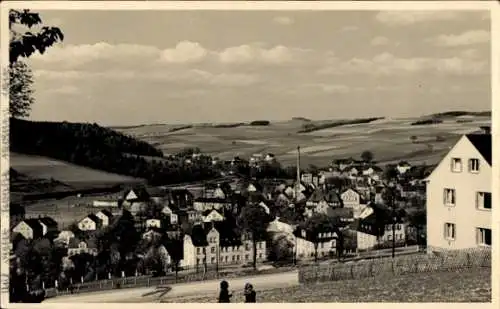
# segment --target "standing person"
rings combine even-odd
[[[245,303],[256,303],[256,293],[254,289],[253,288],[252,284],[248,283],[246,283],[244,290],[245,299]]]
[[[227,281],[223,280],[220,284],[220,292],[218,302],[221,303],[230,303],[230,300],[232,296],[232,294],[230,294],[228,289],[229,287],[229,285]]]

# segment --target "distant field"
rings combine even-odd
[[[187,147],[199,147],[202,151],[222,159],[230,159],[237,155],[246,158],[255,153],[264,152],[270,152],[275,154],[280,162],[286,165],[295,163],[296,147],[300,144],[302,151],[302,161],[304,165],[313,164],[321,166],[327,165],[333,158],[348,157],[359,157],[363,151],[368,150],[373,152],[376,160],[385,163],[397,162],[403,159],[416,163],[423,163],[434,164],[438,162],[462,134],[476,131],[481,125],[490,124],[490,117],[484,116],[469,116],[470,122],[458,123],[454,117],[448,117],[440,124],[416,126],[410,124],[419,118],[395,119],[383,119],[364,124],[348,125],[325,129],[307,133],[297,133],[305,122],[294,120],[272,123],[268,126],[243,126],[228,128],[224,128],[209,126],[197,126],[179,131],[169,132],[173,125],[156,125],[131,128],[117,128],[117,130],[154,144],[165,153],[175,153]],[[417,137],[417,142],[413,143],[410,139],[413,134]],[[436,141],[437,136],[441,137],[442,141]]]
[[[138,182],[141,180],[130,177],[96,170],[45,157],[20,154],[11,152],[10,155],[10,167],[23,174],[29,177],[39,179],[54,179],[70,186],[79,188],[91,186],[110,185],[120,183],[127,183]]]
[[[373,278],[307,285],[288,288],[258,291],[257,298],[257,303],[302,303],[307,302],[311,303],[328,302],[452,302],[491,302],[491,269],[485,268],[480,270],[457,272],[422,273],[395,277],[383,280]],[[208,303],[217,302],[217,292],[212,295],[177,299],[165,299],[161,302]],[[233,302],[243,302],[243,294],[238,291],[234,296]],[[254,287],[258,290],[258,286]]]

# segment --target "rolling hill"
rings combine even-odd
[[[349,120],[297,121],[297,118],[289,121],[273,122],[266,126],[231,126],[223,127],[215,125],[194,125],[179,131],[171,131],[172,125],[157,125],[128,128],[117,128],[118,131],[149,143],[166,153],[173,153],[188,147],[199,147],[201,151],[221,159],[230,159],[236,156],[247,158],[255,153],[268,152],[275,154],[280,162],[286,165],[295,164],[297,144],[301,146],[301,156],[304,166],[311,164],[319,166],[327,166],[333,158],[358,157],[365,149],[373,152],[376,160],[382,163],[394,163],[403,160],[433,164],[437,163],[462,134],[469,133],[478,130],[480,126],[491,124],[491,118],[488,112],[481,113],[467,112],[446,112],[437,115],[443,120],[439,123],[414,126],[413,122],[428,118],[429,116],[400,119],[387,119],[377,118],[365,123],[349,124]],[[330,127],[320,128],[309,132],[299,133],[304,128],[304,124],[320,126],[326,123],[342,122],[346,123]],[[467,122],[457,121],[465,115],[470,116]],[[411,136],[417,137],[413,142]]]

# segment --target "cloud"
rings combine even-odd
[[[426,22],[439,21],[446,21],[458,19],[462,16],[460,12],[454,11],[449,11],[442,10],[438,11],[383,11],[376,14],[375,19],[380,22],[387,25],[392,26],[403,26]]]
[[[486,43],[489,43],[491,39],[491,35],[490,32],[483,30],[472,30],[456,35],[441,35],[435,38],[430,39],[428,40],[438,46],[446,46],[451,47],[471,45]]]
[[[209,51],[202,47],[199,43],[187,41],[183,41],[178,43],[175,47],[170,49],[166,49],[161,52],[161,60],[167,63],[188,63],[199,62],[205,59],[208,55]]]
[[[385,37],[381,36],[377,36],[371,40],[371,45],[376,46],[380,46],[387,45],[389,43],[389,39]]]
[[[49,65],[53,68],[69,69],[86,68],[90,66],[100,67],[117,65],[121,68],[140,67],[155,67],[161,65],[195,64],[208,61],[225,64],[260,63],[269,64],[283,64],[300,60],[308,50],[280,45],[272,47],[266,47],[261,44],[253,44],[228,47],[220,51],[210,50],[204,47],[200,43],[188,41],[181,41],[174,46],[163,50],[153,46],[128,44],[118,44],[114,45],[104,42],[93,44],[71,45],[58,45],[50,48],[44,55],[37,53],[30,58],[30,62],[37,68],[44,68]]]
[[[320,83],[316,84],[307,84],[302,87],[307,88],[309,88],[314,90],[318,90],[318,89],[325,93],[347,93],[351,91],[351,87],[341,84],[331,84]]]
[[[240,45],[242,46],[230,47],[225,49],[219,53],[218,57],[220,62],[227,64],[239,64],[259,62],[270,64],[282,64],[291,62],[300,59],[300,55],[308,51],[305,50],[290,48],[280,45],[268,49],[257,46],[247,45]]]
[[[212,73],[207,71],[195,69],[186,70],[166,71],[162,70],[148,71],[116,70],[107,70],[102,72],[84,71],[74,71],[76,70],[64,71],[38,70],[34,71],[34,77],[38,80],[53,82],[64,82],[77,83],[97,81],[104,83],[108,81],[152,81],[181,84],[214,86],[233,87],[249,86],[260,82],[260,77],[254,74],[232,73]]]
[[[43,63],[52,65],[57,64],[67,68],[72,68],[83,67],[93,62],[100,61],[120,62],[122,63],[126,62],[143,61],[148,58],[152,59],[159,56],[159,51],[156,47],[131,44],[118,44],[114,45],[103,42],[93,44],[69,45],[59,45],[49,48],[44,54],[36,53],[29,59],[37,63]]]
[[[280,25],[284,25],[286,26],[294,24],[294,22],[295,22],[293,18],[285,16],[278,16],[274,18],[273,17],[273,22],[274,22]]]
[[[387,76],[420,73],[426,72],[430,74],[451,75],[460,75],[458,76],[487,74],[489,71],[489,66],[487,60],[475,60],[457,57],[445,58],[427,58],[423,57],[407,58],[403,58],[397,57],[390,53],[383,53],[367,59],[361,58],[353,58],[347,61],[332,60],[328,66],[323,68],[318,71],[319,74],[333,75],[352,74],[360,74],[383,75]]]

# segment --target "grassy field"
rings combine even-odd
[[[295,164],[295,148],[300,144],[302,151],[302,161],[304,165],[313,164],[320,166],[324,166],[330,163],[333,158],[350,157],[359,157],[363,151],[369,150],[374,153],[375,159],[383,163],[393,163],[404,159],[416,163],[425,162],[429,164],[437,163],[462,134],[477,130],[481,125],[490,124],[490,118],[482,116],[472,116],[467,123],[457,123],[457,119],[450,117],[446,118],[442,123],[433,125],[415,126],[410,124],[418,118],[402,119],[383,119],[364,124],[348,125],[305,133],[298,133],[305,121],[295,119],[288,121],[272,123],[268,126],[242,126],[230,128],[211,127],[206,125],[194,125],[192,128],[171,132],[173,125],[156,125],[127,128],[116,128],[120,131],[151,143],[167,154],[177,152],[187,147],[199,147],[202,151],[222,159],[228,159],[238,156],[246,158],[255,153],[264,152],[274,153],[283,164]],[[414,135],[418,138],[414,144],[409,138]],[[443,141],[435,140],[439,135]]]
[[[29,177],[43,179],[55,179],[68,185],[73,186],[78,186],[85,183],[102,184],[124,183],[131,182],[136,182],[141,180],[130,177],[101,171],[100,171],[54,159],[40,156],[34,156],[10,152],[10,167],[23,174]]]
[[[258,291],[257,298],[258,303],[269,303],[334,302],[491,302],[491,269],[485,268],[479,270],[460,272],[421,273],[396,277],[386,280],[382,280],[373,278],[307,285],[303,285],[295,287],[262,291]],[[217,296],[215,292],[214,295],[193,298],[175,299],[165,299],[161,302],[208,303],[216,303]],[[234,296],[233,302],[243,302],[243,296],[241,292],[237,292]]]

